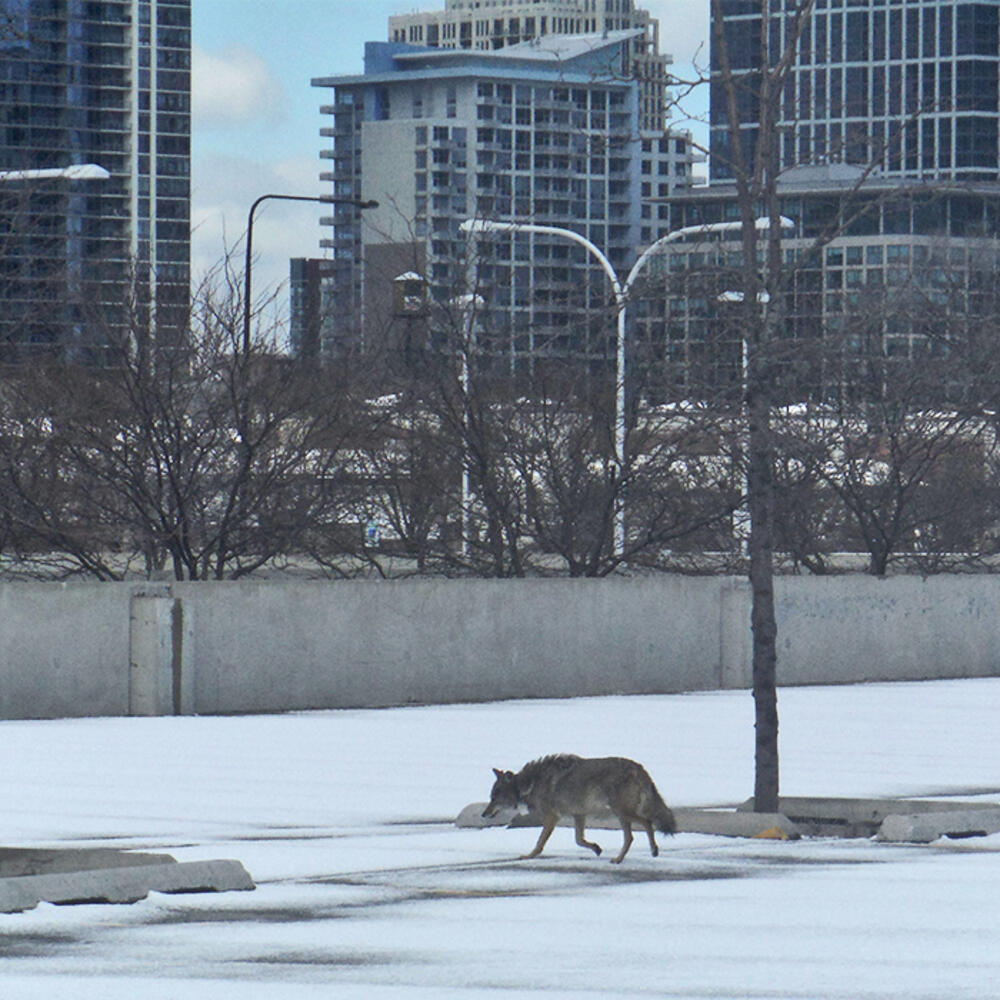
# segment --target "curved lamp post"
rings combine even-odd
[[[508,222],[480,219],[468,219],[459,226],[462,232],[482,235],[520,232],[556,236],[572,241],[585,248],[598,262],[608,277],[615,297],[617,314],[615,435],[615,458],[620,477],[624,477],[626,428],[627,422],[625,387],[626,365],[626,312],[629,293],[636,279],[649,260],[669,244],[687,237],[742,230],[742,223],[737,221],[712,223],[683,227],[672,231],[651,244],[636,260],[624,282],[620,280],[612,264],[598,246],[582,235],[566,228],[532,223]],[[614,549],[616,557],[623,556],[625,548],[625,506],[623,500],[615,506]],[[760,218],[755,223],[757,229],[767,229],[770,225],[770,219]],[[782,216],[781,227],[791,227],[795,223]]]
[[[249,353],[250,343],[251,311],[251,283],[253,227],[255,212],[259,205],[266,200],[277,200],[307,202],[336,205],[343,204],[353,205],[362,210],[376,208],[380,205],[377,201],[325,195],[311,196],[268,193],[257,198],[249,209],[246,234],[243,325],[242,337],[243,351],[245,355]]]

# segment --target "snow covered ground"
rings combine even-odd
[[[734,805],[752,793],[753,701],[743,692],[214,718],[110,719],[0,723],[0,844],[12,846],[109,846],[168,851],[181,861],[229,857],[240,859],[260,885],[253,893],[153,897],[132,906],[50,907],[0,918],[0,997],[200,1000],[335,998],[633,997],[702,998],[1000,998],[1000,836],[904,847],[859,840],[747,841],[686,834],[661,839],[661,857],[652,859],[639,836],[621,868],[576,847],[571,830],[557,830],[540,860],[514,861],[537,837],[536,829],[460,831],[450,822],[465,804],[488,797],[492,765],[514,768],[544,753],[619,754],[643,761],[671,805]],[[1000,802],[1000,679],[781,690],[782,793],[827,796],[943,796]],[[594,834],[605,849],[620,843],[616,830]]]

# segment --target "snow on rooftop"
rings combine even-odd
[[[524,60],[565,62],[621,43],[644,33],[643,29],[626,29],[597,33],[566,35],[553,34],[493,50],[432,48],[426,48],[398,53],[395,58],[402,63],[413,61],[463,61],[471,58],[510,61]]]

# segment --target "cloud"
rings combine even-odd
[[[213,153],[201,157],[193,164],[191,263],[194,286],[221,266],[227,252],[234,272],[242,276],[245,232],[250,205],[263,193],[316,195],[322,192],[317,178],[322,165],[317,157],[308,155],[263,163],[254,158]],[[255,214],[254,232],[253,299],[258,306],[272,298],[265,323],[282,326],[287,322],[289,263],[291,257],[322,257],[319,241],[330,233],[318,224],[319,216],[331,214],[328,206],[275,201],[263,203]]]
[[[210,52],[196,45],[193,49],[192,70],[192,92],[193,114],[197,126],[211,128],[243,127],[249,124],[274,124],[284,117],[288,98],[284,86],[262,57],[246,46],[234,45],[222,51]]]

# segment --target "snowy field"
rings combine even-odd
[[[598,859],[574,844],[571,829],[557,829],[540,860],[513,861],[535,843],[536,829],[460,831],[451,822],[463,805],[488,797],[492,765],[513,768],[550,751],[625,755],[643,762],[672,806],[733,805],[752,793],[753,704],[747,692],[719,693],[217,718],[111,719],[0,723],[0,844],[11,846],[108,846],[167,851],[182,861],[229,857],[241,860],[259,884],[253,893],[152,897],[133,906],[40,907],[24,914],[0,916],[0,997],[203,1000],[432,998],[605,997],[959,1000],[1000,997],[1000,836],[904,847],[863,840],[751,841],[686,834],[661,839],[661,855],[653,860],[640,836],[622,867],[609,864],[607,848],[620,844],[618,831],[595,831],[606,855]],[[943,796],[1000,802],[1000,679],[784,690],[780,693],[783,794],[831,796]]]

